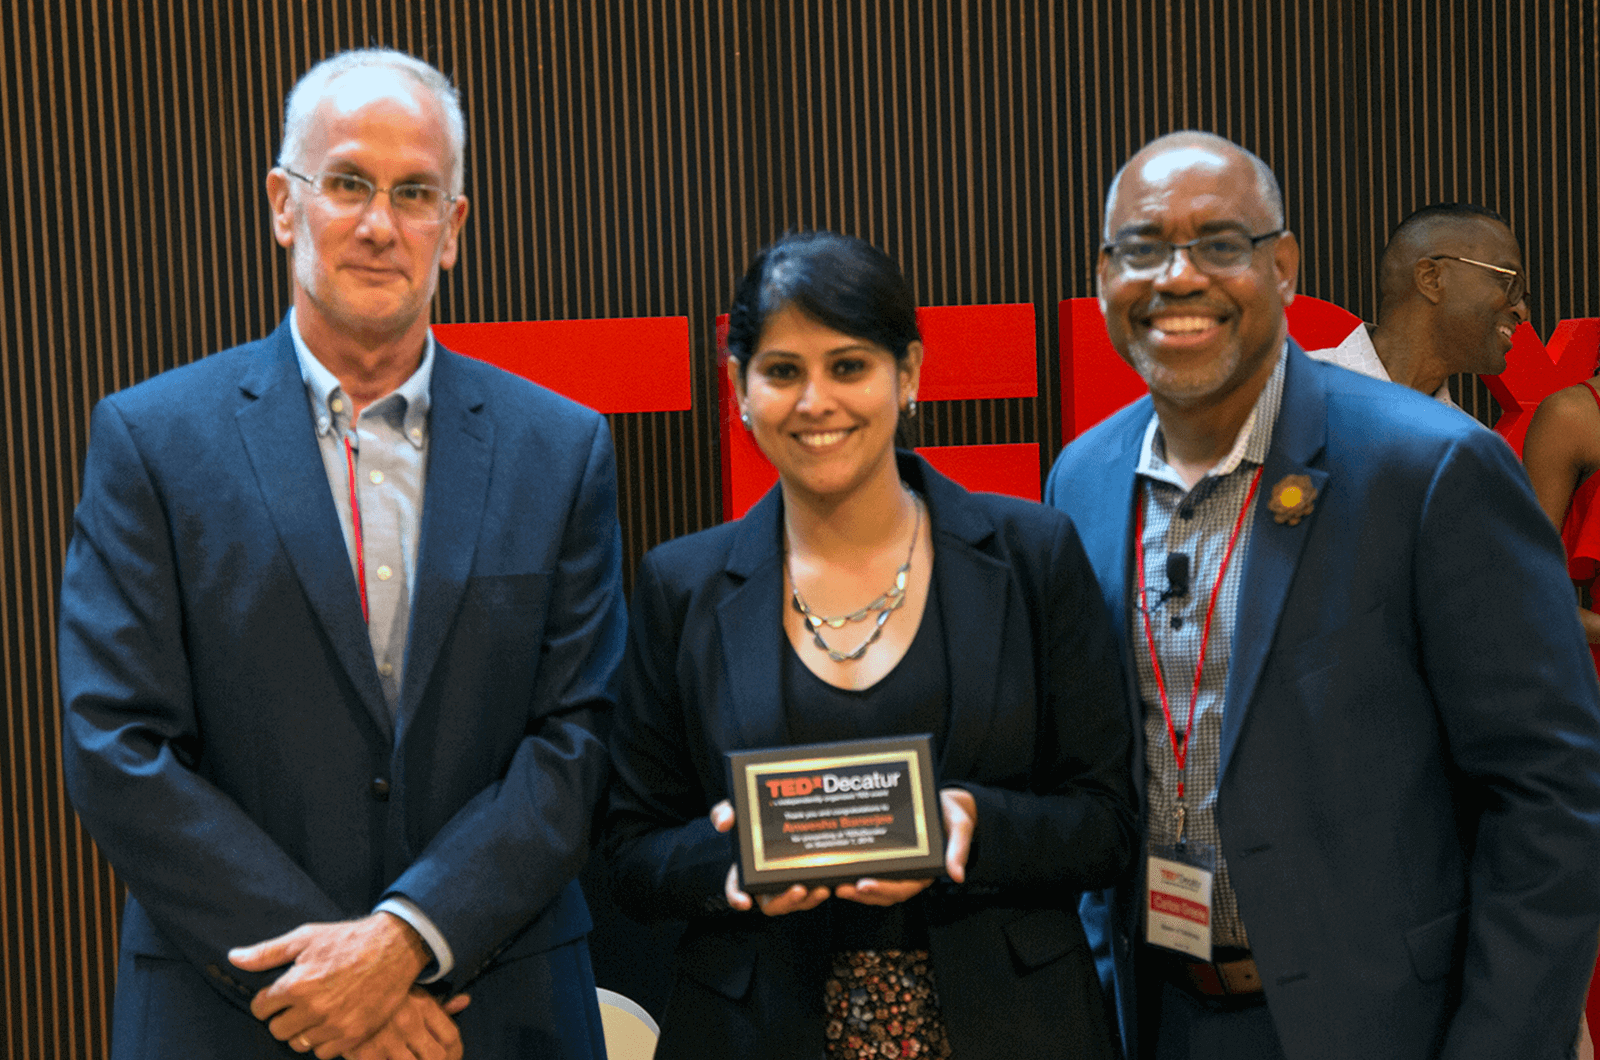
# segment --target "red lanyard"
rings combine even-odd
[[[343,436],[343,442],[347,463],[350,505],[352,517],[356,562],[363,618],[363,622],[368,622],[368,602],[364,566],[362,526],[358,500],[355,467],[355,459],[348,433]]]
[[[1139,575],[1140,606],[1152,665],[1169,736],[1179,774],[1177,796],[1180,801],[1184,796],[1184,772],[1188,746],[1187,740],[1192,731],[1211,625],[1221,586],[1264,467],[1258,467],[1252,479],[1226,548],[1207,608],[1198,661],[1195,670],[1184,737],[1181,741],[1176,731],[1154,639],[1147,597],[1143,535],[1144,525],[1144,500],[1142,488],[1136,496],[1136,559]]]

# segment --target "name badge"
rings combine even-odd
[[[1205,844],[1186,843],[1180,846],[1160,846],[1147,858],[1146,914],[1148,942],[1208,962],[1212,960],[1212,899],[1216,860],[1214,851]]]

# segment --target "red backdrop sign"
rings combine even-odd
[[[1547,347],[1528,323],[1521,324],[1513,335],[1513,347],[1507,356],[1507,368],[1500,375],[1482,377],[1503,411],[1494,427],[1520,456],[1529,420],[1540,401],[1557,390],[1578,383],[1594,374],[1600,350],[1600,317],[1561,321],[1554,331]]]
[[[606,413],[688,410],[692,403],[688,317],[656,317],[584,320],[435,324],[435,334],[445,346],[497,365]],[[1038,355],[1034,305],[1022,304],[924,307],[917,316],[926,349],[920,394],[921,401],[1032,397],[1037,395]],[[1600,352],[1600,317],[1560,322],[1547,347],[1528,323],[1517,329],[1505,373],[1482,377],[1503,411],[1494,428],[1520,453],[1530,416],[1544,396],[1593,375]],[[1059,303],[1063,440],[1069,440],[1146,392],[1143,383],[1111,346],[1096,298],[1071,298]],[[1036,442],[988,445],[925,447],[919,451],[944,473],[972,489],[1006,493],[1037,500],[1040,495],[1040,452]],[[776,473],[739,423],[725,373],[718,372],[724,517],[740,516],[776,481]],[[1290,333],[1307,350],[1337,345],[1361,321],[1333,303],[1300,295],[1288,309]],[[718,317],[719,350],[725,337],[726,317]]]
[[[649,317],[581,320],[440,324],[433,327],[437,340],[450,349],[492,363],[604,413],[688,410],[692,407],[688,317]]]

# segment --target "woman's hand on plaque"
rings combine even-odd
[[[834,891],[839,898],[871,906],[889,906],[906,901],[930,886],[933,882],[932,878],[910,879],[890,879],[862,878],[851,884],[841,884]]]
[[[946,871],[951,880],[958,884],[965,883],[966,866],[975,829],[977,812],[974,798],[970,792],[961,788],[947,787],[940,790],[940,801],[947,838],[945,861]]]
[[[976,820],[976,804],[970,792],[960,788],[945,788],[940,791],[940,801],[947,839],[945,862],[947,874],[957,884],[964,882],[967,862]],[[834,889],[839,898],[875,906],[887,906],[906,901],[931,885],[932,879],[887,880],[864,878],[853,884],[843,884]]]
[[[779,893],[754,897],[739,888],[738,865],[730,865],[725,882],[725,897],[730,907],[744,912],[758,906],[765,915],[776,916],[812,909],[828,899],[832,892],[826,887],[807,888],[800,884],[796,884]],[[730,802],[725,799],[712,806],[709,816],[715,831],[724,833],[732,829],[735,822],[735,813]]]

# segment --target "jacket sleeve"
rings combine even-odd
[[[169,941],[241,1007],[276,974],[250,975],[228,965],[227,949],[269,938],[304,922],[339,919],[340,909],[232,799],[193,769],[201,735],[193,698],[169,516],[132,432],[113,401],[104,401],[95,410],[81,498],[62,576],[59,663],[64,710],[62,759],[69,793],[85,825],[134,897]]]
[[[601,730],[613,707],[627,619],[622,587],[620,530],[617,519],[615,461],[607,422],[596,415],[585,462],[568,508],[546,609],[537,671],[526,694],[526,729],[503,775],[488,778],[484,787],[450,818],[385,892],[410,899],[431,919],[450,944],[457,965],[446,979],[455,984],[471,979],[574,880],[589,853],[595,810],[606,784],[607,760]]]
[[[1415,572],[1420,657],[1459,777],[1457,798],[1470,855],[1460,1000],[1441,1055],[1450,1058],[1509,1056],[1566,1057],[1594,960],[1600,893],[1600,689],[1575,614],[1556,535],[1538,506],[1508,447],[1486,432],[1474,432],[1448,450],[1426,487]]]
[[[733,833],[716,833],[707,817],[712,804],[726,796],[723,782],[708,786],[693,752],[699,721],[687,715],[696,705],[685,701],[678,679],[680,647],[689,600],[668,590],[651,554],[638,571],[628,647],[623,668],[621,705],[611,736],[613,771],[605,823],[605,847],[613,894],[629,916],[645,921],[735,914],[724,899],[725,876],[738,855]]]
[[[977,823],[968,867],[970,884],[1012,887],[1055,887],[1078,891],[1108,886],[1126,872],[1135,852],[1136,801],[1132,778],[1132,733],[1114,637],[1093,574],[1074,528],[1063,516],[1050,552],[1043,584],[1030,590],[1039,594],[1028,609],[1038,617],[1033,648],[1037,687],[1037,710],[1034,755],[1025,785],[991,785],[961,781],[952,782],[972,792],[977,806]]]

